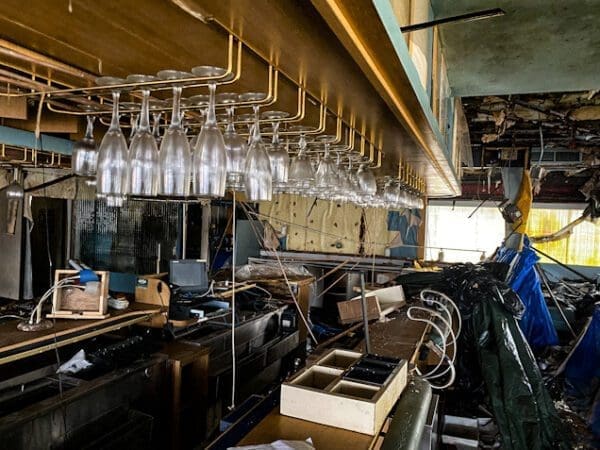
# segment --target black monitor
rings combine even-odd
[[[208,277],[206,264],[206,260],[192,259],[183,259],[181,260],[171,260],[169,264],[169,280],[171,284],[178,287],[184,291],[193,291],[197,292],[206,291],[208,288]]]

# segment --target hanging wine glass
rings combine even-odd
[[[259,119],[259,105],[253,105],[254,115],[254,124],[252,132],[252,139],[247,154],[245,166],[245,190],[248,201],[270,201],[272,198],[272,180],[271,165],[269,157],[261,138]]]
[[[128,193],[129,189],[128,151],[126,141],[120,127],[119,118],[119,107],[120,91],[114,90],[112,94],[113,100],[113,108],[111,121],[109,129],[105,134],[101,142],[98,153],[98,160],[96,178],[96,187],[97,195],[102,198],[107,198],[107,206],[121,206],[125,197]]]
[[[166,196],[173,196],[180,197],[189,195],[191,158],[189,143],[181,124],[180,101],[182,89],[180,86],[173,86],[173,105],[171,122],[162,139],[159,155],[159,194]]]
[[[391,209],[395,209],[397,206],[397,201],[399,192],[398,189],[398,185],[396,181],[390,176],[386,176],[385,181],[383,192],[383,199],[387,208]]]
[[[314,186],[315,173],[310,159],[307,153],[307,147],[306,132],[312,129],[304,126],[293,126],[290,131],[299,132],[300,134],[298,143],[299,149],[298,153],[292,160],[290,166],[288,180],[290,187],[292,193],[303,195],[309,195],[309,193]]]
[[[327,135],[317,137],[317,141],[324,144],[324,155],[319,162],[317,170],[315,174],[315,184],[318,194],[321,198],[328,199],[332,198],[336,193],[338,186],[338,178],[336,165],[330,155],[330,144],[336,141],[336,136]]]
[[[274,192],[278,193],[284,190],[288,182],[290,158],[286,147],[280,143],[279,132],[280,120],[289,116],[288,112],[280,111],[268,111],[262,114],[263,119],[272,120],[272,141],[270,149],[268,153],[271,168],[273,187]]]
[[[93,132],[93,126],[96,118],[92,116],[86,116],[87,122],[86,132],[83,139],[74,143],[72,151],[72,170],[75,175],[85,177],[95,177],[98,159],[98,147],[94,139]]]
[[[209,96],[204,94],[199,94],[188,98],[186,103],[190,106],[196,106],[200,115],[200,119],[199,124],[201,128],[204,123],[206,117],[207,109],[209,102]],[[194,135],[189,139],[191,152],[193,153],[198,141],[199,133]]]
[[[158,160],[159,156],[156,141],[150,129],[149,116],[149,99],[150,93],[147,89],[142,92],[142,104],[138,127],[134,136],[132,139],[129,152],[130,156],[130,173],[131,187],[130,192],[133,195],[148,196],[155,196],[158,190],[159,172]]]
[[[127,139],[127,140],[130,144],[132,140],[137,131],[140,116],[134,113],[134,112],[130,112],[130,133]]]
[[[225,132],[223,136],[226,152],[227,162],[227,170],[226,185],[231,189],[239,191],[244,189],[244,174],[246,161],[248,150],[246,139],[239,135],[235,128],[235,108],[231,105],[239,100],[239,96],[234,93],[222,93],[217,96],[218,103],[227,105],[227,124]]]
[[[205,121],[201,129],[193,155],[193,163],[194,193],[201,196],[212,197],[223,197],[226,189],[227,161],[226,151],[222,133],[218,127],[215,110],[215,99],[216,83],[209,83],[209,90],[210,96],[208,109]]]
[[[332,199],[339,202],[346,202],[348,199],[348,193],[350,189],[350,185],[344,165],[342,161],[342,151],[336,151],[336,173],[337,177],[336,188],[334,193]],[[346,147],[344,146],[333,146],[341,149]]]
[[[162,113],[160,112],[153,112],[152,117],[153,115],[153,120],[152,133],[154,138],[157,145],[157,147],[161,145],[162,137],[160,133],[160,124]]]
[[[359,168],[357,172],[357,176],[361,192],[363,193],[367,200],[371,197],[375,196],[377,192],[377,184],[376,179],[374,175],[370,169],[367,163],[362,163]]]

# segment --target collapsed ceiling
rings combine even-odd
[[[493,181],[499,177],[499,172],[494,176],[492,168],[505,166],[540,165],[546,173],[552,172],[552,177],[545,177],[545,187],[540,195],[547,201],[559,201],[581,199],[577,189],[600,167],[600,96],[596,90],[582,92],[473,97],[462,98],[469,128],[473,158],[472,167],[466,167],[463,182],[463,195],[468,198],[481,191],[480,187],[472,188],[474,184],[481,185],[481,172],[492,170],[489,178]]]

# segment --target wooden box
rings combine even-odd
[[[75,287],[67,287],[55,289],[53,295],[53,305],[52,312],[46,316],[50,318],[73,319],[104,319],[110,316],[108,313],[108,302],[109,272],[103,271],[95,271],[94,273],[99,277],[99,281],[96,286],[88,283],[85,290]],[[76,270],[56,270],[55,275],[55,284],[68,277],[75,276],[80,272]],[[73,285],[78,286],[78,281],[75,279]]]
[[[348,324],[358,322],[363,320],[362,307],[362,299],[359,298],[343,301],[337,303],[340,324]],[[367,319],[370,320],[379,319],[381,314],[381,310],[377,296],[372,294],[366,294],[367,314]]]
[[[322,357],[313,365],[303,370],[291,380],[282,384],[280,414],[371,435],[378,433],[391,409],[396,402],[407,383],[407,363],[403,360],[396,364],[383,384],[371,383],[348,379],[350,371],[359,364],[366,356],[360,353],[338,349],[334,349]]]

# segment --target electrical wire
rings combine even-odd
[[[258,285],[257,285],[252,288],[253,289],[257,289],[262,291],[268,295],[269,297],[264,301],[269,302],[273,299],[273,296],[271,292],[264,288]]]
[[[442,292],[430,289],[423,289],[420,293],[420,297],[423,302],[427,302],[427,301],[435,303],[443,307],[450,314],[449,310],[440,302],[434,299],[429,298],[425,299],[425,293],[433,294],[440,297],[453,306],[455,312],[457,317],[458,325],[456,335],[457,339],[459,337],[462,329],[462,317],[459,309],[456,303],[448,296]]]
[[[42,181],[44,185],[43,192],[45,203],[45,223],[46,245],[46,251],[49,267],[49,284],[52,288],[53,280],[53,262],[50,245],[49,221],[47,195],[47,187],[45,184],[45,172],[43,164],[42,166]],[[46,96],[45,92],[40,99],[36,121],[35,144],[36,150],[43,148],[42,141],[42,135],[40,132],[40,128],[43,104]],[[61,365],[61,361],[58,349],[58,342],[56,330],[56,318],[52,317],[53,327],[53,338],[55,358],[56,358],[57,370]],[[62,405],[62,413],[63,427],[65,434],[68,429],[67,424],[67,408],[65,402]],[[62,373],[58,373],[59,395],[62,403],[64,393],[63,384]],[[41,307],[43,300],[36,307]]]
[[[443,385],[437,385],[430,382],[430,384],[433,389],[442,390],[447,388],[451,386],[454,382],[456,378],[456,370],[453,364],[449,364],[448,366],[451,373],[449,380]]]
[[[77,276],[66,277],[53,285],[43,294],[41,298],[32,311],[29,319],[29,323],[32,324],[35,315],[39,308],[41,308],[45,300],[51,296],[54,292],[56,290],[60,288],[67,287],[73,287],[82,288],[84,287],[67,284],[79,278],[78,274]]]
[[[325,232],[321,230],[303,225],[293,222],[278,218],[271,217],[254,211],[247,213],[252,215],[256,218],[261,218],[269,222],[271,221],[283,223],[309,231],[314,232],[320,235],[334,238],[356,244],[363,244],[364,242],[350,238],[346,236],[337,235],[332,233]],[[478,253],[482,253],[485,250],[479,249],[467,249],[443,247],[416,245],[403,243],[400,247],[431,249],[440,249],[461,251]],[[372,245],[388,247],[393,241],[393,239],[388,242],[369,242]]]
[[[311,327],[300,306],[293,291],[293,289],[285,271],[284,267],[279,256],[279,252],[273,251],[275,256],[278,264],[283,276],[289,292],[299,315],[305,326],[309,335],[316,345],[318,345],[318,341],[315,336],[311,329]],[[254,220],[250,216],[249,211],[249,207],[243,202],[239,202],[243,210],[250,221]],[[264,240],[260,237],[256,231],[254,231],[257,239],[260,244],[264,249]]]
[[[235,407],[236,381],[236,360],[235,337],[236,304],[235,278],[236,256],[236,194],[234,189],[232,193],[233,197],[232,218],[232,246],[233,250],[232,255],[232,285],[231,308],[231,340],[232,362],[232,378],[231,399],[231,403],[229,409],[233,410]]]
[[[429,313],[431,313],[442,321],[447,327],[450,336],[452,340],[449,345],[447,342],[444,354],[442,356],[443,359],[449,359],[450,364],[446,369],[439,373],[432,374],[426,377],[428,380],[442,377],[449,371],[449,367],[454,364],[456,357],[457,352],[456,351],[456,338],[450,324],[438,313],[426,308],[418,307],[412,307],[408,309],[416,310],[420,310]],[[451,344],[454,348],[452,358],[448,358],[447,353],[448,348]],[[442,339],[446,340],[445,335]]]
[[[446,295],[440,292],[429,289],[423,289],[420,294],[421,300],[426,304],[428,302],[439,306],[445,312],[447,319],[438,310],[417,306],[413,306],[408,309],[407,313],[407,317],[411,320],[425,323],[429,325],[438,333],[441,338],[441,355],[437,364],[433,369],[421,376],[430,382],[432,388],[440,390],[449,387],[454,383],[456,376],[456,370],[454,365],[457,353],[457,338],[462,328],[462,318],[459,310],[456,304]],[[415,317],[412,311],[419,311],[427,313],[439,320],[447,327],[448,335],[451,339],[451,343],[447,344],[447,337],[436,323],[432,320],[420,317]],[[457,316],[458,322],[458,331],[454,334],[452,319],[452,315],[447,306],[440,301],[432,298],[426,298],[427,294],[438,296],[445,300],[452,305]],[[431,384],[431,380],[437,379],[444,376],[450,371],[450,377],[448,381],[441,385]],[[447,352],[449,345],[453,345],[454,349],[452,357],[448,357]],[[447,367],[443,371],[438,372],[443,362],[447,362]]]
[[[411,320],[425,323],[431,326],[438,333],[441,338],[442,353],[445,355],[446,353],[446,337],[438,325],[431,321],[427,319],[412,316],[410,309],[407,312],[407,317]],[[439,369],[443,362],[443,358],[440,359],[436,366],[426,374],[422,375],[424,379],[434,374]]]

